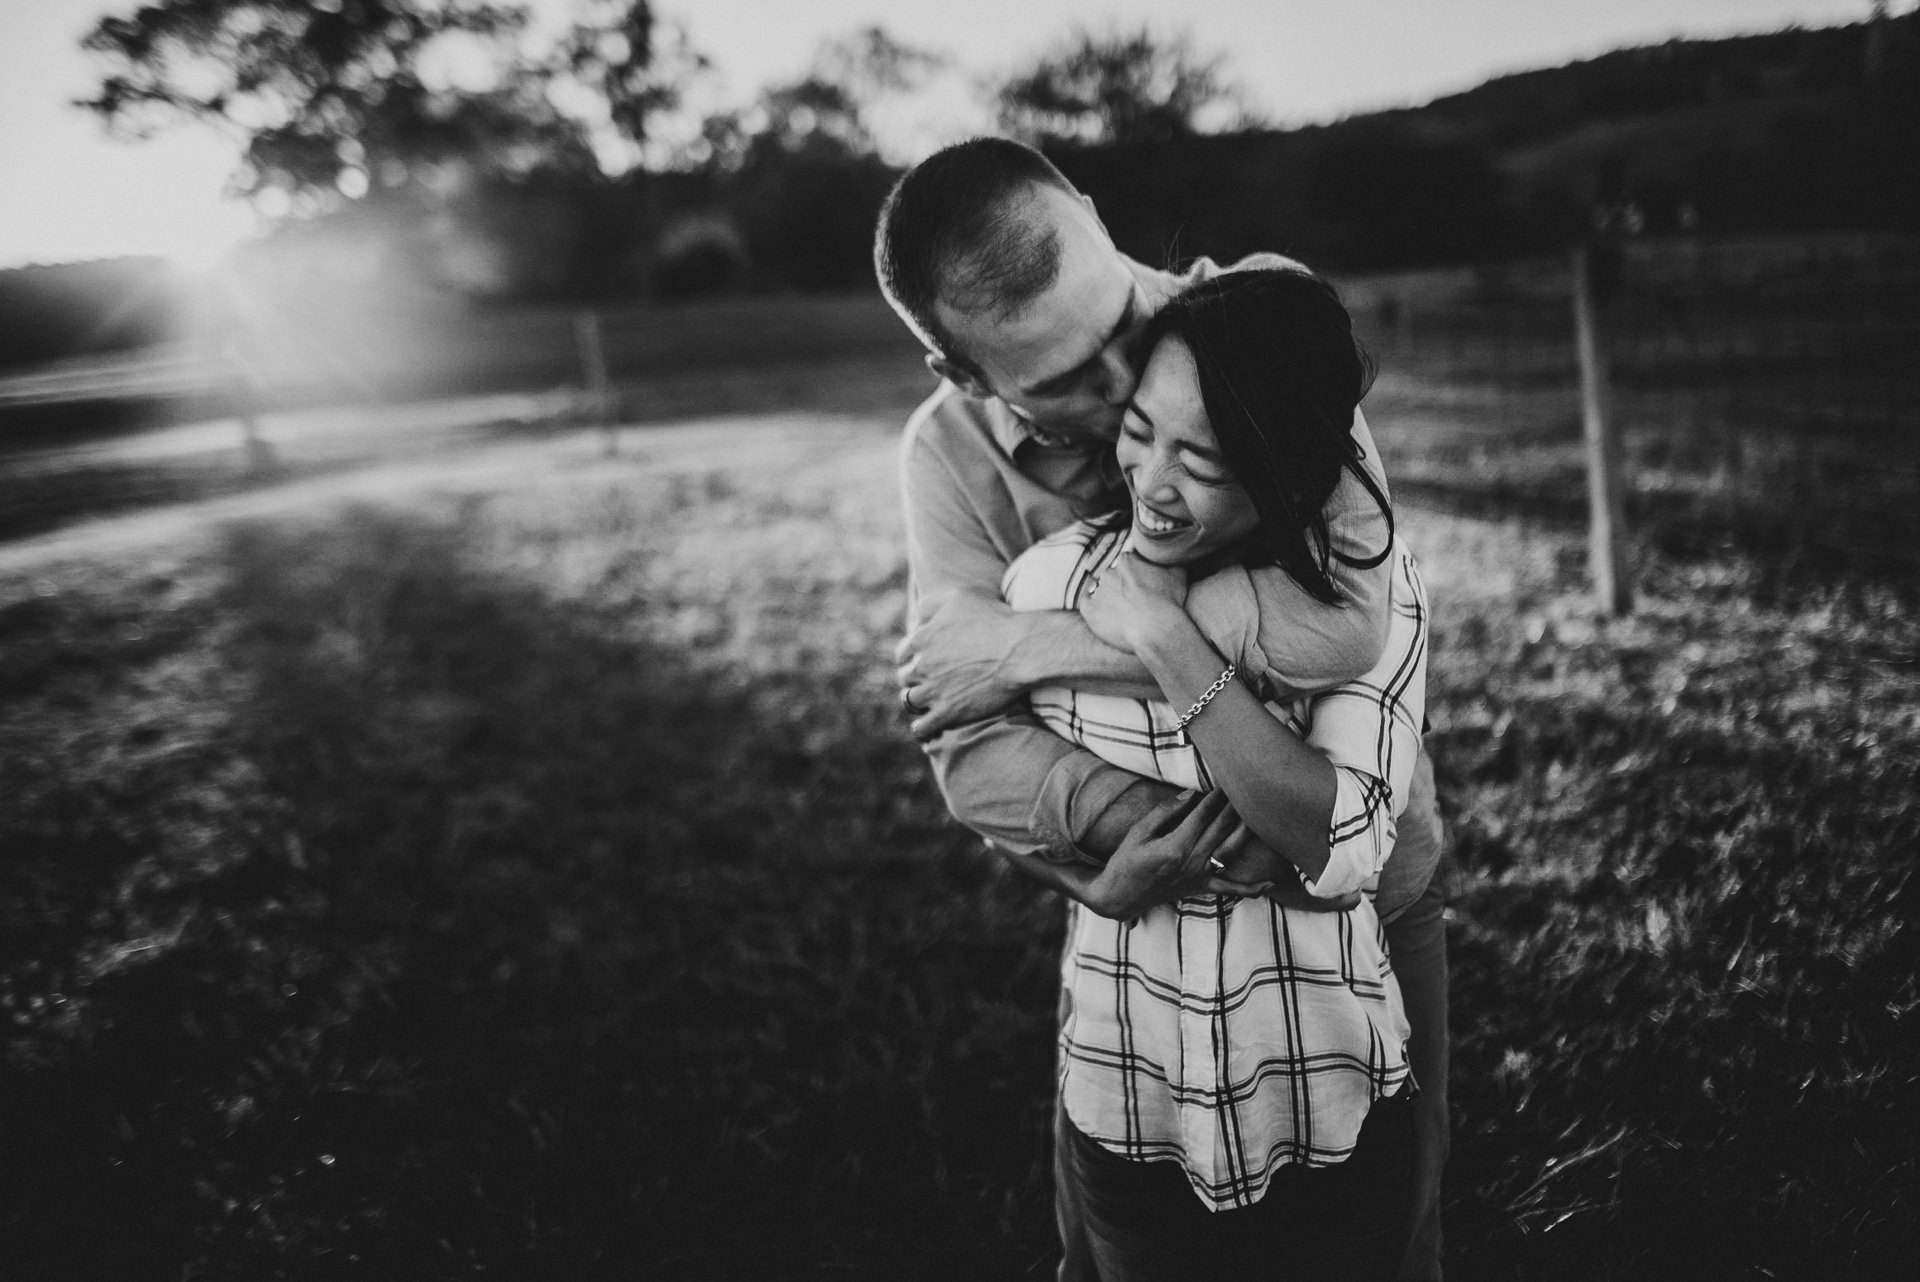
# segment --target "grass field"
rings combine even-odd
[[[1046,1145],[1059,912],[951,825],[893,711],[889,662],[905,584],[890,455],[900,409],[867,385],[847,412],[743,413],[627,432],[612,458],[597,433],[537,422],[471,435],[466,446],[300,469],[0,544],[0,1007],[9,1032],[0,1081],[0,1276],[28,1278],[1037,1278],[1051,1275]],[[1577,531],[1549,515],[1421,499],[1400,509],[1436,603],[1432,741],[1452,834],[1456,1145],[1447,1201],[1451,1276],[1468,1279],[1905,1278],[1920,1244],[1920,1007],[1912,868],[1920,842],[1920,603],[1881,575],[1789,575],[1737,542],[1641,543],[1636,616],[1605,623],[1586,609]],[[1472,489],[1472,465],[1428,450],[1446,423],[1376,414],[1388,467]]]

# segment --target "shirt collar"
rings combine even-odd
[[[1034,438],[1034,430],[1004,402],[996,398],[986,403],[989,427],[995,443],[1009,458],[1013,457],[1019,446]]]
[[[1017,415],[1003,402],[996,400],[990,403],[988,416],[990,430],[996,443],[1010,459],[1022,445],[1031,444],[1040,448],[1063,450],[1095,450],[1104,447],[1102,443],[1081,438],[1055,434],[1036,427]]]
[[[996,400],[987,402],[987,430],[993,433],[993,440],[1011,460],[1022,445],[1032,445],[1037,449],[1076,449],[1083,454],[1114,447],[1113,441],[1093,441],[1082,436],[1061,436],[1036,427],[1009,408],[1005,401]]]

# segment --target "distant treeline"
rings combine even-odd
[[[157,258],[126,258],[53,266],[32,266],[0,272],[0,365],[17,366],[71,355],[131,349],[162,341],[177,329],[179,302],[170,265]]]
[[[1198,136],[1169,142],[1048,148],[1064,172],[1093,197],[1121,246],[1147,261],[1282,248],[1330,269],[1367,270],[1513,256],[1575,241],[1603,225],[1626,234],[1920,227],[1920,18],[1889,20],[1871,57],[1867,24],[1621,51],[1557,69],[1507,76],[1425,107],[1359,116],[1325,126]],[[627,248],[626,272],[600,270],[588,258],[575,282],[547,281],[563,291],[609,283],[666,297],[718,290],[858,289],[871,283],[867,235],[893,172],[870,157],[817,146],[800,150],[761,148],[737,172],[639,175],[621,198],[632,212],[621,225],[646,233]]]
[[[1063,171],[1093,197],[1122,248],[1149,262],[1277,248],[1329,269],[1352,271],[1502,258],[1570,243],[1603,227],[1620,234],[1920,227],[1920,14],[1868,24],[1653,46],[1506,77],[1426,105],[1294,130],[1208,135],[1161,143],[1051,148]],[[373,289],[408,286],[490,301],[680,298],[734,292],[832,291],[871,288],[869,238],[876,209],[897,171],[840,140],[817,133],[797,141],[765,136],[723,168],[635,174],[608,182],[561,174],[479,184],[429,209],[358,203],[322,226],[304,225],[279,239],[334,285],[345,246]],[[169,323],[169,310],[150,290],[158,265],[127,263],[0,273],[0,363],[148,342]]]
[[[1048,147],[1063,171],[1093,197],[1122,247],[1148,261],[1282,248],[1318,265],[1350,271],[1507,257],[1571,242],[1603,227],[1626,234],[1690,231],[1711,234],[1829,229],[1920,228],[1920,14],[1880,23],[1628,49],[1564,67],[1507,76],[1423,107],[1362,115],[1324,126],[1197,136],[1167,142]],[[597,209],[593,232],[567,242],[579,252],[556,255],[551,235],[525,242],[503,293],[566,296],[611,292],[668,298],[727,290],[770,291],[866,288],[871,282],[868,234],[893,169],[817,136],[801,146],[758,145],[732,170],[637,175],[601,190],[595,204],[548,192],[550,205]],[[508,201],[532,198],[523,186]],[[567,221],[550,216],[521,226]]]
[[[1564,244],[1604,227],[1624,234],[1696,231],[1705,234],[1826,229],[1920,229],[1920,14],[1883,23],[1706,41],[1682,41],[1616,52],[1569,66],[1506,76],[1419,108],[1370,114],[1315,128],[1204,137],[1167,146],[1073,150],[1055,155],[1063,170],[1094,197],[1117,240],[1148,258],[1283,249],[1316,264],[1350,270],[1437,264],[1507,256]]]

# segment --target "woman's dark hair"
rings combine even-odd
[[[1351,431],[1357,406],[1373,381],[1372,361],[1352,334],[1350,317],[1329,283],[1299,269],[1250,269],[1225,272],[1189,286],[1158,311],[1144,331],[1141,350],[1148,354],[1167,334],[1179,334],[1193,354],[1204,407],[1227,463],[1259,514],[1261,525],[1242,552],[1248,565],[1278,564],[1317,599],[1334,604],[1340,599],[1329,573],[1332,558],[1362,570],[1381,564],[1390,551],[1394,519],[1388,498],[1361,463],[1361,450]],[[1332,546],[1325,509],[1345,470],[1352,471],[1387,517],[1388,542],[1376,555],[1358,558]]]

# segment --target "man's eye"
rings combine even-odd
[[[1123,419],[1120,432],[1131,441],[1144,444],[1150,441],[1149,435],[1142,427]]]

